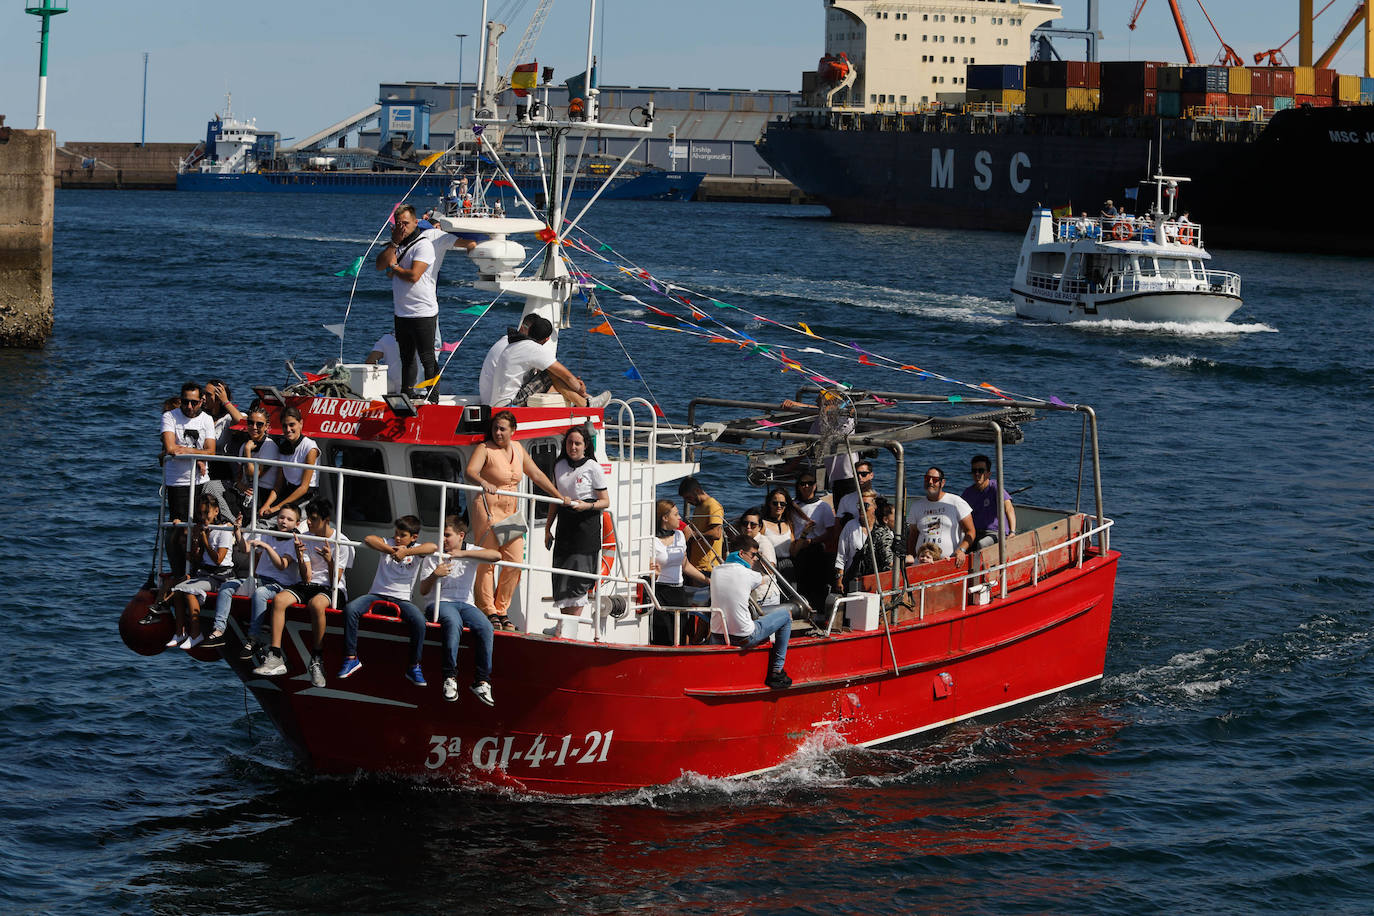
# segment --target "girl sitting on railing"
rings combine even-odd
[[[191,577],[173,588],[172,597],[176,618],[176,635],[167,643],[168,647],[177,646],[188,651],[204,641],[199,619],[201,604],[210,592],[217,592],[233,573],[232,551],[236,538],[242,541],[238,528],[214,527],[220,525],[220,507],[215,495],[202,492],[197,501],[198,508],[192,533],[192,546],[195,551],[194,572]]]

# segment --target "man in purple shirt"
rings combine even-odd
[[[963,491],[962,498],[970,505],[975,533],[974,549],[981,549],[996,543],[1003,519],[1007,522],[1005,530],[1008,537],[1016,531],[1016,519],[1014,506],[997,481],[990,477],[991,462],[988,456],[980,454],[973,457],[971,467],[974,484]],[[998,511],[999,493],[1002,501],[1002,513]]]

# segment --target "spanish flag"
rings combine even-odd
[[[1057,218],[1065,218],[1072,217],[1073,213],[1072,203],[1071,203],[1063,207],[1053,209],[1052,212],[1053,216]]]
[[[515,94],[519,97],[525,97],[529,91],[535,88],[537,84],[537,73],[538,65],[537,61],[516,66],[511,76],[511,86]]]

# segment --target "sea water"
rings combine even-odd
[[[1371,617],[1370,347],[1374,262],[1319,256],[1216,251],[1216,266],[1242,274],[1245,306],[1221,326],[1049,325],[1016,320],[1007,291],[1020,241],[1017,235],[837,225],[804,208],[613,202],[587,220],[603,256],[682,285],[699,308],[841,381],[901,390],[914,379],[857,366],[855,346],[976,385],[1094,405],[1100,415],[1106,510],[1122,557],[1104,683],[1090,696],[1061,700],[1000,724],[962,726],[912,750],[857,750],[819,734],[776,772],[745,780],[695,780],[605,799],[556,801],[372,779],[317,778],[298,770],[272,725],[224,668],[171,653],[141,659],[119,642],[115,618],[147,575],[156,513],[158,412],[185,378],[223,377],[243,405],[253,384],[283,384],[289,359],[303,372],[336,355],[358,362],[390,324],[390,289],[368,265],[358,279],[342,343],[322,326],[344,322],[352,280],[333,276],[366,251],[391,206],[366,197],[62,191],[56,200],[54,337],[43,352],[0,352],[4,666],[0,721],[0,909],[10,912],[975,912],[1368,912],[1371,886]],[[798,376],[735,347],[627,322],[670,324],[645,306],[681,311],[579,250],[573,258],[618,290],[599,294],[619,336],[586,334],[601,319],[577,308],[559,354],[594,389],[647,397],[679,421],[692,395],[777,399],[794,393]],[[461,311],[489,300],[469,287],[471,266],[453,257],[440,282],[445,341],[462,340],[444,385],[472,389],[481,354],[519,311],[501,302],[477,324]],[[1007,449],[1007,484],[1030,503],[1072,500],[1078,438],[1030,423],[1027,445]],[[757,500],[738,465],[711,462],[702,477],[732,513]],[[912,463],[944,466],[954,490],[966,485],[970,446],[915,448]],[[812,341],[769,322],[809,327],[836,342],[801,354]],[[520,677],[496,661],[496,690]],[[882,459],[878,485],[891,488],[892,462]]]

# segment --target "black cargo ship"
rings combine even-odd
[[[1005,114],[840,115],[833,113],[798,114],[769,124],[759,145],[760,153],[779,173],[828,206],[835,218],[856,222],[1023,231],[1035,205],[1096,213],[1108,198],[1118,202],[1145,176],[1152,143],[1157,161],[1161,136],[1165,170],[1194,179],[1182,190],[1181,205],[1207,224],[1212,246],[1374,255],[1374,106],[1277,110],[1266,123],[1213,119]]]

